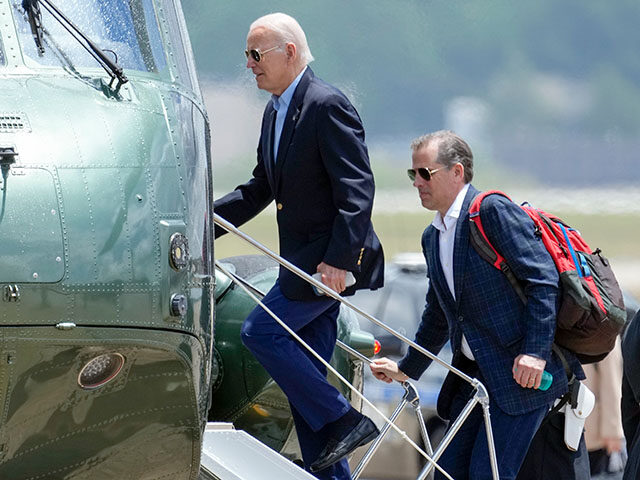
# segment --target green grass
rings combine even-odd
[[[614,258],[632,258],[640,260],[640,250],[637,245],[640,234],[640,215],[594,215],[554,212],[561,218],[580,232],[592,248],[601,248],[606,256]],[[396,253],[408,251],[420,251],[420,238],[423,231],[433,219],[433,213],[426,211],[422,213],[376,214],[373,218],[375,229],[382,242],[388,260]],[[274,215],[264,212],[243,226],[241,230],[253,237],[271,249],[277,250],[277,232]],[[226,256],[255,253],[255,249],[241,240],[228,235],[216,241],[216,257],[221,258]]]
[[[635,215],[603,215],[565,214],[557,211],[557,215],[574,228],[578,229],[591,248],[601,248],[605,256],[619,258],[619,257],[640,259],[640,251],[637,240],[640,236],[640,216]],[[374,225],[389,256],[401,251],[420,251],[420,234],[433,218],[431,211],[424,214],[406,214],[378,215],[374,217]]]
[[[567,223],[580,231],[591,248],[600,248],[605,256],[613,260],[614,265],[624,267],[630,264],[640,264],[640,249],[637,242],[640,237],[640,216],[623,214],[617,215],[598,214],[594,215],[554,212]],[[421,250],[420,242],[421,234],[433,219],[433,212],[426,211],[418,213],[375,214],[373,218],[374,227],[382,243],[387,261],[397,253],[411,251],[417,252]],[[277,229],[274,215],[267,212],[263,212],[240,229],[272,250],[278,251]],[[242,240],[231,235],[226,235],[216,241],[216,258],[223,258],[227,256],[259,253],[256,249]],[[640,287],[636,281],[629,288],[636,296],[640,298]]]

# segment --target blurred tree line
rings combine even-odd
[[[318,75],[347,91],[364,119],[368,135],[406,136],[450,126],[447,105],[459,97],[478,99],[490,112],[483,124],[493,144],[501,144],[493,155],[506,158],[528,152],[531,145],[547,144],[551,165],[573,153],[583,155],[594,147],[589,142],[616,146],[610,155],[622,158],[616,169],[623,173],[629,160],[621,152],[640,147],[637,139],[640,132],[640,40],[640,1],[632,0],[605,2],[598,0],[539,0],[535,2],[452,0],[325,0],[310,2],[288,0],[241,0],[235,1],[183,0],[183,6],[201,78],[232,82],[246,76],[243,51],[248,27],[255,18],[278,10],[295,16],[304,28],[316,60],[311,66]],[[510,139],[518,142],[519,150],[509,147]],[[596,164],[595,156],[587,165]]]

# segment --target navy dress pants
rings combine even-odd
[[[500,480],[514,480],[524,460],[531,442],[549,408],[548,405],[521,415],[510,415],[500,409],[495,402],[491,402],[489,407]],[[454,480],[492,480],[492,474],[483,412],[481,406],[477,405],[473,410],[441,457],[438,463]],[[452,421],[457,417],[471,397],[473,390],[471,386],[465,382],[453,397],[450,417]],[[439,480],[446,478],[437,470],[434,479]],[[483,381],[482,376],[477,373],[476,378]]]
[[[306,469],[318,456],[328,441],[325,425],[343,416],[350,408],[348,401],[326,380],[327,368],[258,305],[249,315],[242,326],[241,337],[244,344],[262,365],[287,396],[290,404]],[[263,303],[319,354],[324,360],[329,361],[334,350],[337,334],[337,319],[339,312],[339,302],[328,297],[312,301],[296,301],[284,297],[277,282],[264,298]],[[350,480],[348,461],[343,460],[313,475],[323,480]]]

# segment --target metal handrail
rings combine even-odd
[[[429,461],[416,480],[424,480],[435,467],[450,478],[436,463],[464,422],[478,403],[482,406],[493,479],[499,480],[498,468],[489,410],[489,396],[485,386],[477,379],[469,376],[441,359],[423,347],[388,326],[342,297],[336,292],[246,234],[242,232],[225,219],[214,213],[214,223],[222,228],[247,242],[316,288],[385,330],[389,333],[469,383],[475,389],[475,394],[469,401],[461,413],[451,425],[431,458],[391,422],[356,389],[328,364],[329,369],[349,386],[393,428]],[[255,298],[259,304],[313,354],[318,355],[310,347],[283,323],[260,301]],[[249,293],[248,288],[241,286]],[[318,356],[321,361],[326,362]]]
[[[421,437],[425,445],[427,454],[433,457],[433,451],[420,407],[418,390],[411,382],[407,381],[400,382],[405,391],[404,395],[392,414],[388,419],[393,424],[406,405],[412,405],[420,430]],[[377,437],[367,450],[351,474],[353,480],[358,480],[362,473],[387,434],[391,427],[390,423],[385,422],[384,426]],[[374,363],[370,359],[351,347],[337,339],[336,344],[343,350],[367,364]]]
[[[361,392],[356,388],[347,380],[331,365],[325,360],[295,332],[262,302],[251,289],[234,274],[230,272],[216,260],[215,264],[218,269],[234,281],[243,290],[269,315],[287,332],[306,349],[332,373],[357,396],[382,418],[391,427],[423,456],[449,480],[453,480],[451,476],[445,471],[425,452],[391,421],[376,407],[367,399],[363,396]]]

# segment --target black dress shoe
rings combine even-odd
[[[370,418],[363,416],[359,423],[345,436],[339,441],[334,440],[329,442],[320,454],[318,458],[311,464],[310,469],[313,472],[317,472],[326,468],[339,461],[360,446],[365,445],[379,435],[379,431]]]

